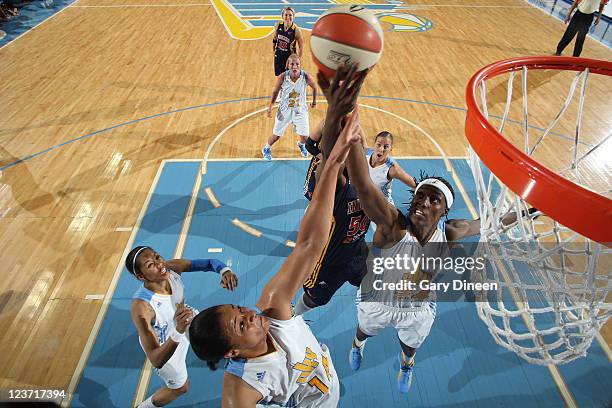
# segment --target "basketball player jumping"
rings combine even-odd
[[[378,226],[374,235],[372,252],[377,251],[376,256],[386,259],[407,254],[414,257],[422,256],[425,252],[427,257],[444,256],[447,242],[456,241],[469,236],[478,235],[480,231],[480,220],[453,219],[445,221],[441,218],[447,215],[455,199],[454,191],[450,183],[442,177],[426,177],[417,184],[409,210],[405,215],[389,202],[370,177],[362,146],[353,146],[347,160],[347,166],[351,182],[357,191],[365,212]],[[436,313],[436,306],[432,293],[420,292],[415,296],[388,291],[377,291],[361,285],[358,295],[358,325],[348,360],[353,370],[360,369],[366,338],[377,335],[384,327],[394,327],[397,331],[401,349],[399,356],[400,368],[397,378],[400,393],[407,393],[411,385],[415,353],[430,332]],[[405,277],[403,270],[387,269],[382,276],[383,281],[396,283]],[[414,271],[416,280],[431,280],[436,271],[421,271]],[[514,212],[504,216],[504,224],[510,224],[516,220]]]
[[[292,316],[291,301],[316,263],[313,253],[322,253],[332,221],[333,201],[337,178],[351,144],[360,143],[357,131],[358,119],[356,115],[349,119],[328,159],[327,164],[321,172],[317,189],[299,227],[297,242],[294,250],[287,258],[279,270],[266,285],[256,305],[257,310],[231,305],[219,305],[204,310],[195,317],[189,328],[189,338],[193,349],[198,357],[208,362],[209,367],[214,368],[219,359],[230,358],[224,375],[222,407],[254,408],[256,404],[319,408],[332,408],[337,406],[340,390],[338,379],[327,347],[319,343],[301,316]],[[352,110],[365,75],[361,74],[353,81],[344,81],[342,85],[334,88],[328,109],[340,118]],[[334,84],[345,78],[353,78],[355,68],[338,69]]]
[[[147,357],[167,386],[161,388],[139,405],[139,408],[161,407],[168,404],[188,391],[189,385],[185,359],[189,343],[184,333],[194,314],[194,310],[184,304],[184,288],[181,277],[181,273],[193,271],[214,271],[221,275],[221,286],[231,291],[237,287],[237,278],[226,265],[215,259],[200,259],[190,260],[182,259],[164,260],[154,249],[144,246],[138,246],[131,251],[126,258],[126,268],[143,284],[134,295],[131,310],[132,319],[137,329],[140,343]]]
[[[309,122],[308,107],[306,99],[306,90],[308,85],[312,88],[313,96],[311,107],[316,107],[317,88],[315,83],[305,71],[301,69],[300,58],[296,54],[292,54],[287,61],[287,70],[278,76],[272,94],[272,98],[268,108],[267,115],[270,119],[272,116],[272,109],[280,92],[280,100],[274,124],[273,133],[268,139],[267,144],[263,147],[262,152],[263,158],[268,161],[272,160],[271,150],[271,146],[278,141],[290,124],[293,124],[300,139],[298,146],[303,157],[307,157],[308,153],[305,147],[305,143],[309,134]]]

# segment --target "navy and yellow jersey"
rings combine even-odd
[[[312,198],[312,194],[313,194],[316,182],[316,169],[319,161],[316,157],[312,157],[308,170],[303,188],[303,193],[306,198],[310,201]]]
[[[321,266],[327,267],[335,265],[344,265],[350,263],[362,250],[364,238],[369,228],[370,221],[361,208],[361,205],[356,192],[347,179],[346,185],[342,188],[338,188],[334,200],[334,205],[332,225],[326,246],[321,254],[313,272],[309,278],[305,281],[304,286],[307,287],[314,285],[317,280]]]
[[[276,45],[275,52],[280,51],[287,54],[295,53],[297,48],[296,43],[296,33],[297,27],[294,23],[287,29],[285,29],[284,23],[282,20],[278,25],[276,29]]]

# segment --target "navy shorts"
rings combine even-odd
[[[332,265],[323,264],[319,269],[312,273],[317,275],[314,284],[307,286],[303,286],[304,291],[317,306],[321,306],[327,304],[339,288],[346,282],[356,287],[360,286],[361,282],[367,271],[366,262],[368,251],[367,245],[362,240],[362,245],[358,246],[355,256],[345,263],[336,262]]]

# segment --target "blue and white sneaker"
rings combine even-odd
[[[401,393],[408,393],[411,385],[413,374],[414,359],[408,364],[403,364],[402,352],[399,353],[398,358],[400,365],[400,369],[397,376],[398,391]]]
[[[354,345],[354,342],[349,353],[349,363],[352,370],[355,371],[359,370],[363,357],[363,345],[362,347],[358,347]]]
[[[297,144],[300,150],[302,157],[308,157],[308,153],[309,154],[306,148],[304,143],[300,142],[297,143]]]
[[[262,150],[263,159],[267,161],[272,161],[271,148],[268,148],[264,147]]]

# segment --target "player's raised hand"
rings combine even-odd
[[[176,331],[183,334],[190,323],[194,316],[194,311],[189,307],[177,307],[174,317],[176,327]]]
[[[230,270],[228,270],[222,274],[220,284],[223,288],[232,291],[238,286],[238,279],[236,275]]]
[[[324,76],[319,73],[318,76],[319,85],[328,101],[327,119],[338,120],[351,112],[354,108],[362,85],[369,70],[357,72],[358,66],[355,64],[341,64],[337,69],[334,77],[330,83]]]
[[[361,135],[359,121],[359,114],[357,106],[352,114],[348,118],[330,155],[329,160],[334,160],[342,164],[345,162],[352,145],[357,143],[361,143]]]

